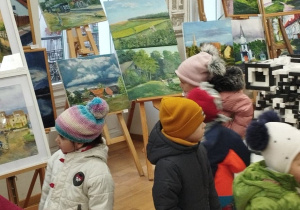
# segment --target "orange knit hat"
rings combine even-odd
[[[159,117],[164,131],[167,135],[172,137],[184,139],[191,135],[199,126],[203,122],[205,118],[205,114],[203,112],[201,107],[195,102],[189,99],[177,97],[164,97],[161,101]]]

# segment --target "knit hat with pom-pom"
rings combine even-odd
[[[210,48],[206,47],[205,48],[206,51],[202,51],[199,53],[188,58],[181,63],[178,68],[175,72],[179,78],[185,82],[194,86],[198,86],[200,82],[208,81],[216,75],[223,75],[225,72],[225,63],[219,56],[216,52],[217,52],[217,49],[213,50],[214,46],[212,45],[208,45],[208,44],[205,46],[211,46]]]
[[[288,173],[290,169],[291,164],[294,159],[300,152],[300,131],[296,128],[286,123],[280,122],[279,116],[273,111],[266,111],[258,117],[258,121],[252,121],[248,127],[246,133],[246,142],[250,148],[256,151],[260,151],[264,158],[267,166],[273,170],[283,173]]]
[[[59,115],[55,121],[55,127],[58,133],[63,137],[68,139],[73,142],[83,143],[87,143],[91,142],[99,136],[102,132],[105,121],[105,117],[109,111],[109,106],[105,100],[98,97],[96,97],[89,102],[88,102],[86,106],[82,105],[76,105],[69,108]]]

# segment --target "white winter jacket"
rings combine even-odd
[[[59,150],[52,155],[48,162],[45,178],[42,189],[42,195],[38,210],[113,210],[114,188],[114,183],[109,169],[107,165],[107,156],[108,148],[105,143],[97,146],[85,151],[81,150],[72,153],[64,154]]]

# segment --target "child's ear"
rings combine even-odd
[[[82,148],[84,144],[85,143],[77,143],[76,141],[75,146],[75,148],[76,150]]]

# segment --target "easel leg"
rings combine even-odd
[[[16,184],[16,176],[11,176],[13,177],[8,177],[6,180],[7,187],[9,200],[14,203],[14,204],[19,205],[19,200]]]
[[[121,125],[124,135],[125,135],[126,141],[133,157],[134,159],[134,161],[140,176],[144,176],[144,173],[139,159],[136,151],[131,138],[128,130],[124,119],[122,113],[118,113],[117,116]]]
[[[133,118],[133,115],[136,103],[137,102],[133,101],[131,103],[131,107],[130,108],[127,122],[127,126],[128,130],[130,130]]]
[[[148,174],[148,178],[149,180],[153,180],[154,178],[153,167],[152,165],[147,158],[147,152],[146,147],[148,143],[148,129],[146,115],[145,109],[144,102],[140,102],[140,114],[142,127],[143,137],[144,145],[144,149],[146,157],[146,162]]]

